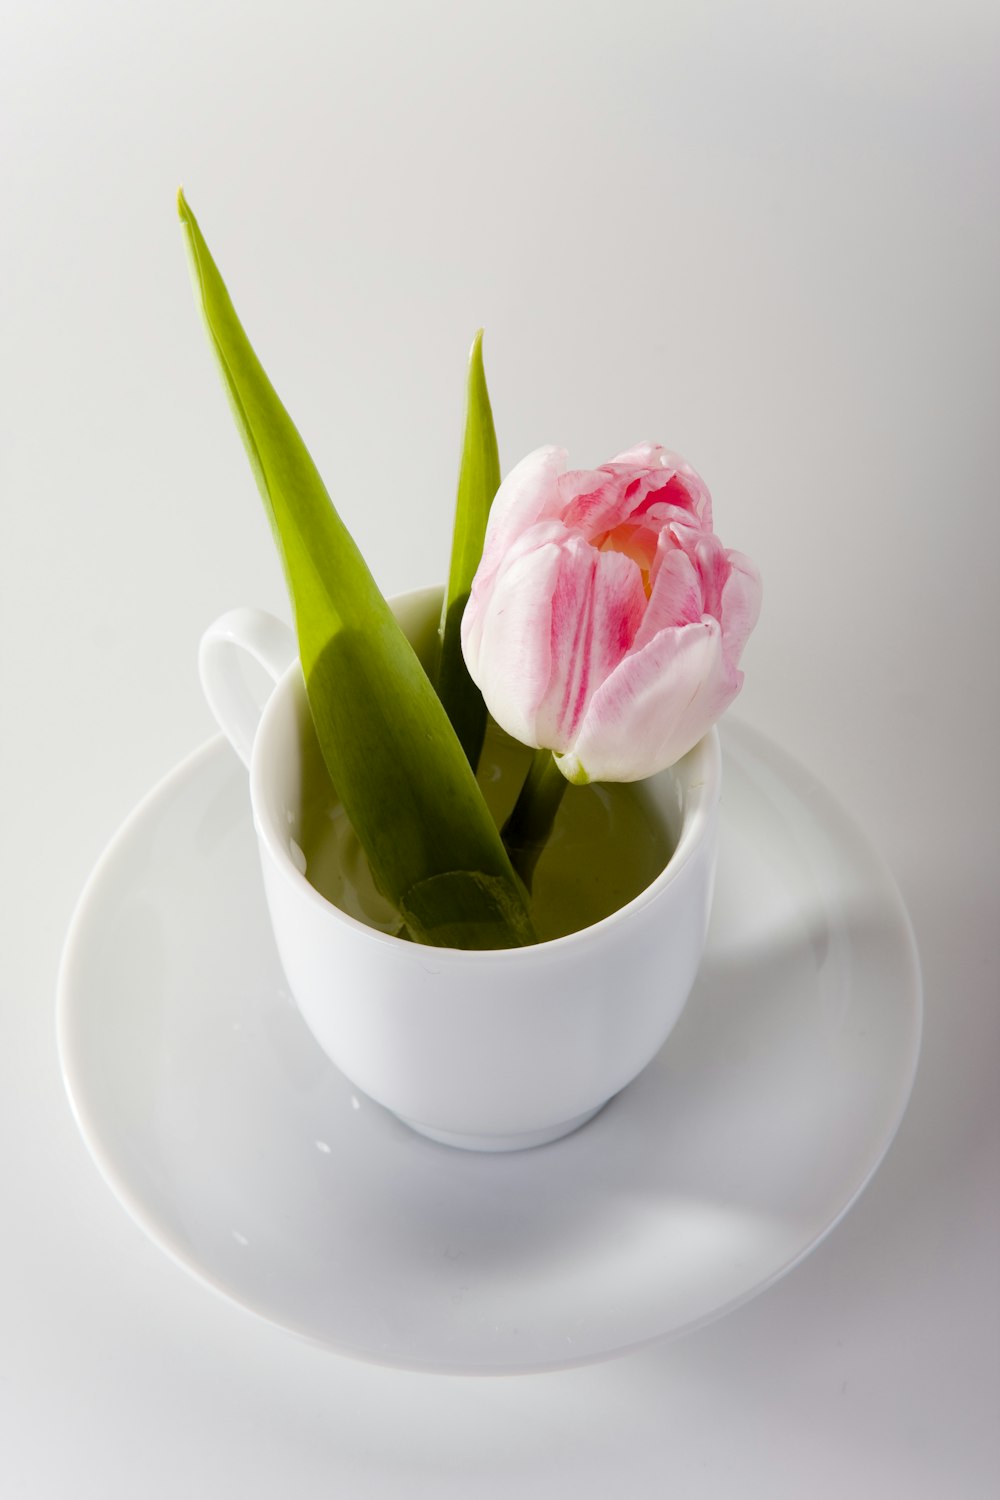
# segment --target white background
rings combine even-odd
[[[1000,23],[991,3],[609,4],[303,3],[0,2],[0,453],[2,613],[3,995],[0,1017],[0,1492],[11,1497],[671,1495],[700,1497],[993,1496],[1000,1472],[998,1428],[997,624]],[[185,1276],[136,1229],[91,1167],[60,1087],[52,1014],[60,948],[75,900],[101,848],[142,794],[212,729],[193,669],[199,631],[227,606],[251,601],[287,615],[279,564],[194,311],[173,199],[182,180],[246,324],[386,593],[437,580],[444,569],[460,435],[466,346],[481,323],[504,467],[541,442],[561,442],[586,466],[648,436],[682,451],[711,484],[723,540],[753,554],[765,575],[765,613],[747,654],[741,715],[807,763],[861,820],[895,872],[916,925],[928,992],[924,1055],[910,1111],[884,1167],[845,1223],[790,1278],[728,1319],[684,1340],[589,1369],[504,1380],[419,1376],[342,1361],[250,1316]]]

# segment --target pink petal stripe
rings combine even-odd
[[[589,540],[617,525],[625,513],[623,498],[634,476],[610,475],[605,469],[592,471],[569,471],[560,477],[561,518],[568,529],[581,531]]]
[[[712,509],[711,496],[707,486],[696,470],[679,455],[659,444],[644,442],[616,456],[608,466],[639,466],[653,470],[660,469],[670,476],[675,475],[681,478],[691,497],[692,508],[702,524],[708,527],[712,525]]]
[[[633,642],[633,651],[640,651],[663,629],[700,622],[704,612],[699,578],[696,570],[687,554],[675,546],[661,550],[660,566],[656,572],[652,592],[640,627]]]
[[[549,688],[536,716],[539,743],[563,751],[570,743],[593,695],[629,651],[646,602],[640,571],[634,562],[619,553],[600,553],[578,536],[572,535],[563,543],[558,574],[552,599]]]
[[[698,538],[694,550],[694,560],[700,579],[703,602],[703,612],[722,622],[722,595],[730,570],[726,552],[715,533],[706,533]]]

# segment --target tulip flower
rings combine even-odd
[[[574,783],[641,780],[677,761],[706,733],[741,689],[740,656],[760,610],[760,575],[746,556],[724,548],[713,531],[711,497],[703,481],[685,461],[656,444],[641,444],[593,471],[568,471],[566,451],[548,446],[528,455],[503,481],[493,503],[481,561],[463,618],[462,644],[467,666],[497,724],[526,745],[552,751],[562,776]]]

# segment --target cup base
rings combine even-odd
[[[510,1152],[528,1149],[551,1143],[577,1130],[593,1118],[605,1106],[602,1104],[571,1119],[539,1130],[505,1135],[457,1133],[437,1130],[401,1116],[397,1117],[413,1131],[437,1143],[462,1150],[485,1152]]]

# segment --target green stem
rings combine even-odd
[[[534,754],[529,771],[515,805],[502,830],[502,837],[515,870],[530,893],[534,869],[547,843],[563,796],[569,783],[559,770],[551,750],[537,749]]]

